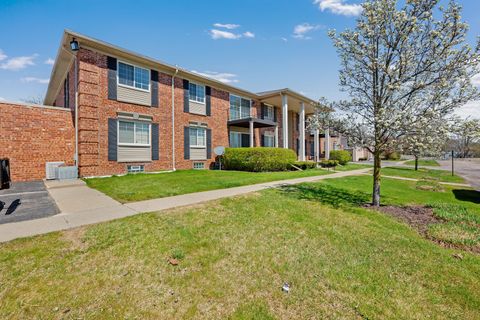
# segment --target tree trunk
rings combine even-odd
[[[415,171],[418,171],[418,156],[415,156]]]
[[[380,206],[380,191],[381,169],[381,163],[380,152],[376,151],[374,154],[374,165],[373,182],[372,206]]]

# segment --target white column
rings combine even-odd
[[[254,147],[254,127],[253,122],[251,119],[249,122],[250,141],[250,147]]]
[[[283,144],[283,148],[288,148],[288,139],[289,141],[288,132],[288,98],[287,96],[282,94],[282,130]]]
[[[306,160],[305,147],[305,107],[303,102],[301,102],[300,107],[300,135],[299,140],[300,144],[299,149],[300,157],[300,161],[304,161]]]
[[[329,160],[330,148],[330,140],[329,129],[326,129],[325,132],[325,159]]]
[[[279,133],[278,126],[279,125],[275,126],[275,138],[274,145],[277,149],[279,146],[279,139],[278,135]]]
[[[320,133],[318,129],[315,130],[314,141],[314,154],[315,162],[319,162],[320,156],[320,150],[319,135]]]

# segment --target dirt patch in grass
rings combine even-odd
[[[372,210],[376,210],[396,218],[406,223],[418,231],[424,237],[446,248],[460,249],[466,251],[468,251],[480,254],[480,246],[476,245],[467,245],[453,241],[445,241],[438,237],[434,237],[435,234],[431,232],[433,227],[440,227],[448,225],[444,220],[435,216],[432,208],[421,206],[386,206],[374,207],[370,205],[366,205],[365,207]]]
[[[67,242],[71,244],[71,250],[78,250],[82,251],[87,249],[88,248],[88,244],[87,244],[84,236],[87,229],[87,227],[78,227],[80,228],[70,229],[72,230],[63,231],[62,235],[62,239]]]

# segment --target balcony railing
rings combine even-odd
[[[244,110],[240,111],[238,110],[234,110],[230,109],[230,115],[229,120],[236,120],[250,118],[250,110]]]

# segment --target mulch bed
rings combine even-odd
[[[406,223],[417,230],[424,237],[446,248],[457,249],[476,253],[480,255],[480,247],[477,246],[473,247],[462,245],[449,243],[435,239],[429,236],[427,231],[430,224],[441,223],[444,221],[434,216],[432,208],[420,206],[406,206],[402,207],[396,206],[386,206],[374,207],[370,204],[364,206],[365,208],[378,211],[394,217]]]

